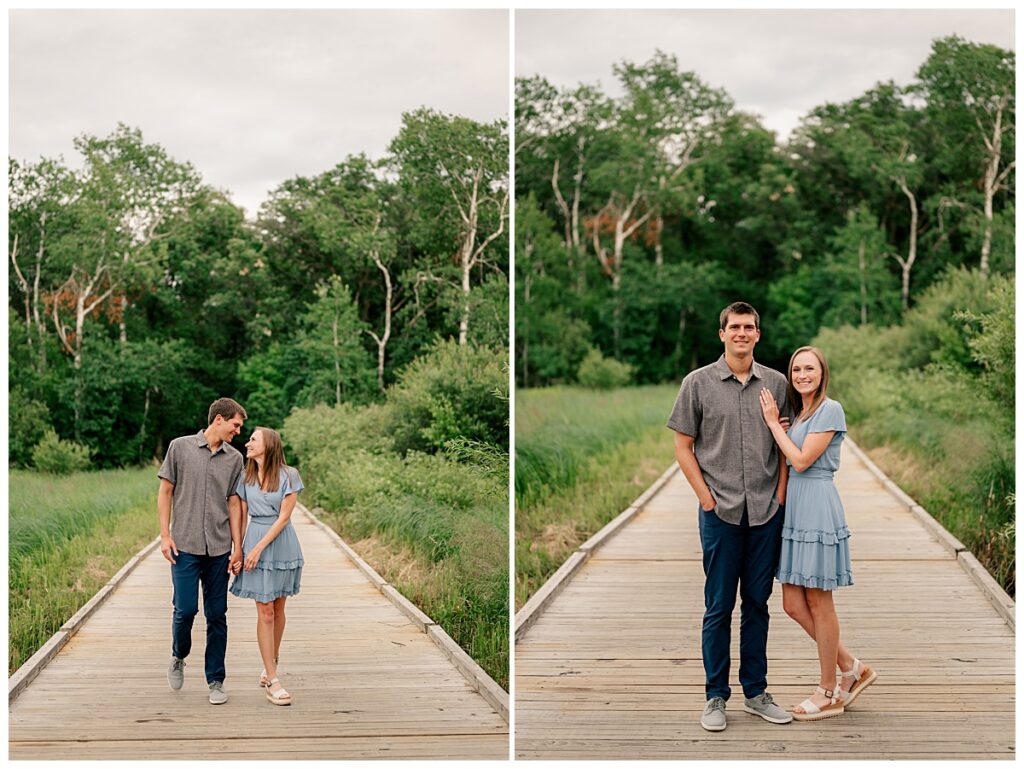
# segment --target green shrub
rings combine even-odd
[[[627,386],[631,380],[633,375],[633,367],[612,358],[605,358],[598,349],[592,349],[584,358],[578,369],[577,378],[579,384],[585,388],[607,390]]]
[[[448,441],[458,439],[477,441],[508,448],[508,384],[507,351],[470,345],[460,346],[451,340],[438,343],[429,353],[413,361],[400,375],[399,381],[387,393],[386,430],[393,437],[395,449],[400,452],[419,451],[435,453],[443,449]]]
[[[61,440],[53,429],[47,429],[42,438],[32,452],[33,466],[40,471],[58,475],[66,475],[71,473],[85,470],[89,467],[91,450],[87,447],[70,441]]]
[[[10,391],[9,404],[9,462],[20,467],[27,466],[31,460],[33,448],[40,442],[50,425],[50,412],[45,404],[30,398],[23,388],[15,387]]]

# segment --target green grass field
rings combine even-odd
[[[597,391],[568,387],[516,391],[516,459],[515,482],[516,504],[516,607],[520,607],[582,543],[624,509],[674,462],[673,434],[665,426],[679,387],[675,384]]]
[[[11,470],[9,476],[9,674],[18,668],[122,567],[127,560],[157,535],[156,503],[156,468],[145,468],[79,473],[61,478],[22,470]]]

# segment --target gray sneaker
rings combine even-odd
[[[790,723],[793,719],[793,715],[774,703],[772,696],[766,692],[753,698],[745,699],[743,709],[747,712],[761,717],[767,721],[776,724],[783,724]]]
[[[167,672],[167,680],[169,685],[172,690],[179,690],[183,687],[185,660],[172,656]]]
[[[725,712],[726,703],[724,699],[720,697],[711,697],[707,702],[701,718],[701,726],[705,729],[711,731],[721,731],[726,729],[727,724]]]
[[[209,702],[214,705],[223,704],[228,701],[228,695],[225,691],[222,682],[214,682],[208,685],[210,690],[209,698]]]

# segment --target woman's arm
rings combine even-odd
[[[281,508],[278,518],[264,536],[245,557],[245,570],[252,570],[256,565],[262,552],[280,533],[288,523],[297,501],[297,491],[288,493],[282,500]]]
[[[836,431],[817,432],[808,434],[801,450],[788,436],[779,421],[779,414],[778,407],[771,393],[767,388],[763,388],[760,395],[763,416],[777,444],[784,455],[791,463],[795,472],[803,472],[817,460],[829,445]]]

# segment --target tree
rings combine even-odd
[[[403,188],[418,205],[420,217],[420,236],[427,251],[446,253],[454,246],[461,300],[458,338],[460,346],[468,343],[471,305],[470,296],[473,271],[480,266],[506,275],[500,240],[506,229],[508,198],[508,138],[503,121],[483,125],[462,117],[444,115],[424,108],[404,115],[402,129],[390,146]]]
[[[974,179],[980,177],[983,194],[982,207],[985,224],[979,259],[981,274],[988,275],[991,249],[995,199],[998,193],[1013,189],[1015,112],[1015,54],[993,45],[970,43],[956,35],[934,41],[931,55],[918,71],[919,91],[926,99],[926,110],[943,138],[946,162],[950,165],[966,162]]]

